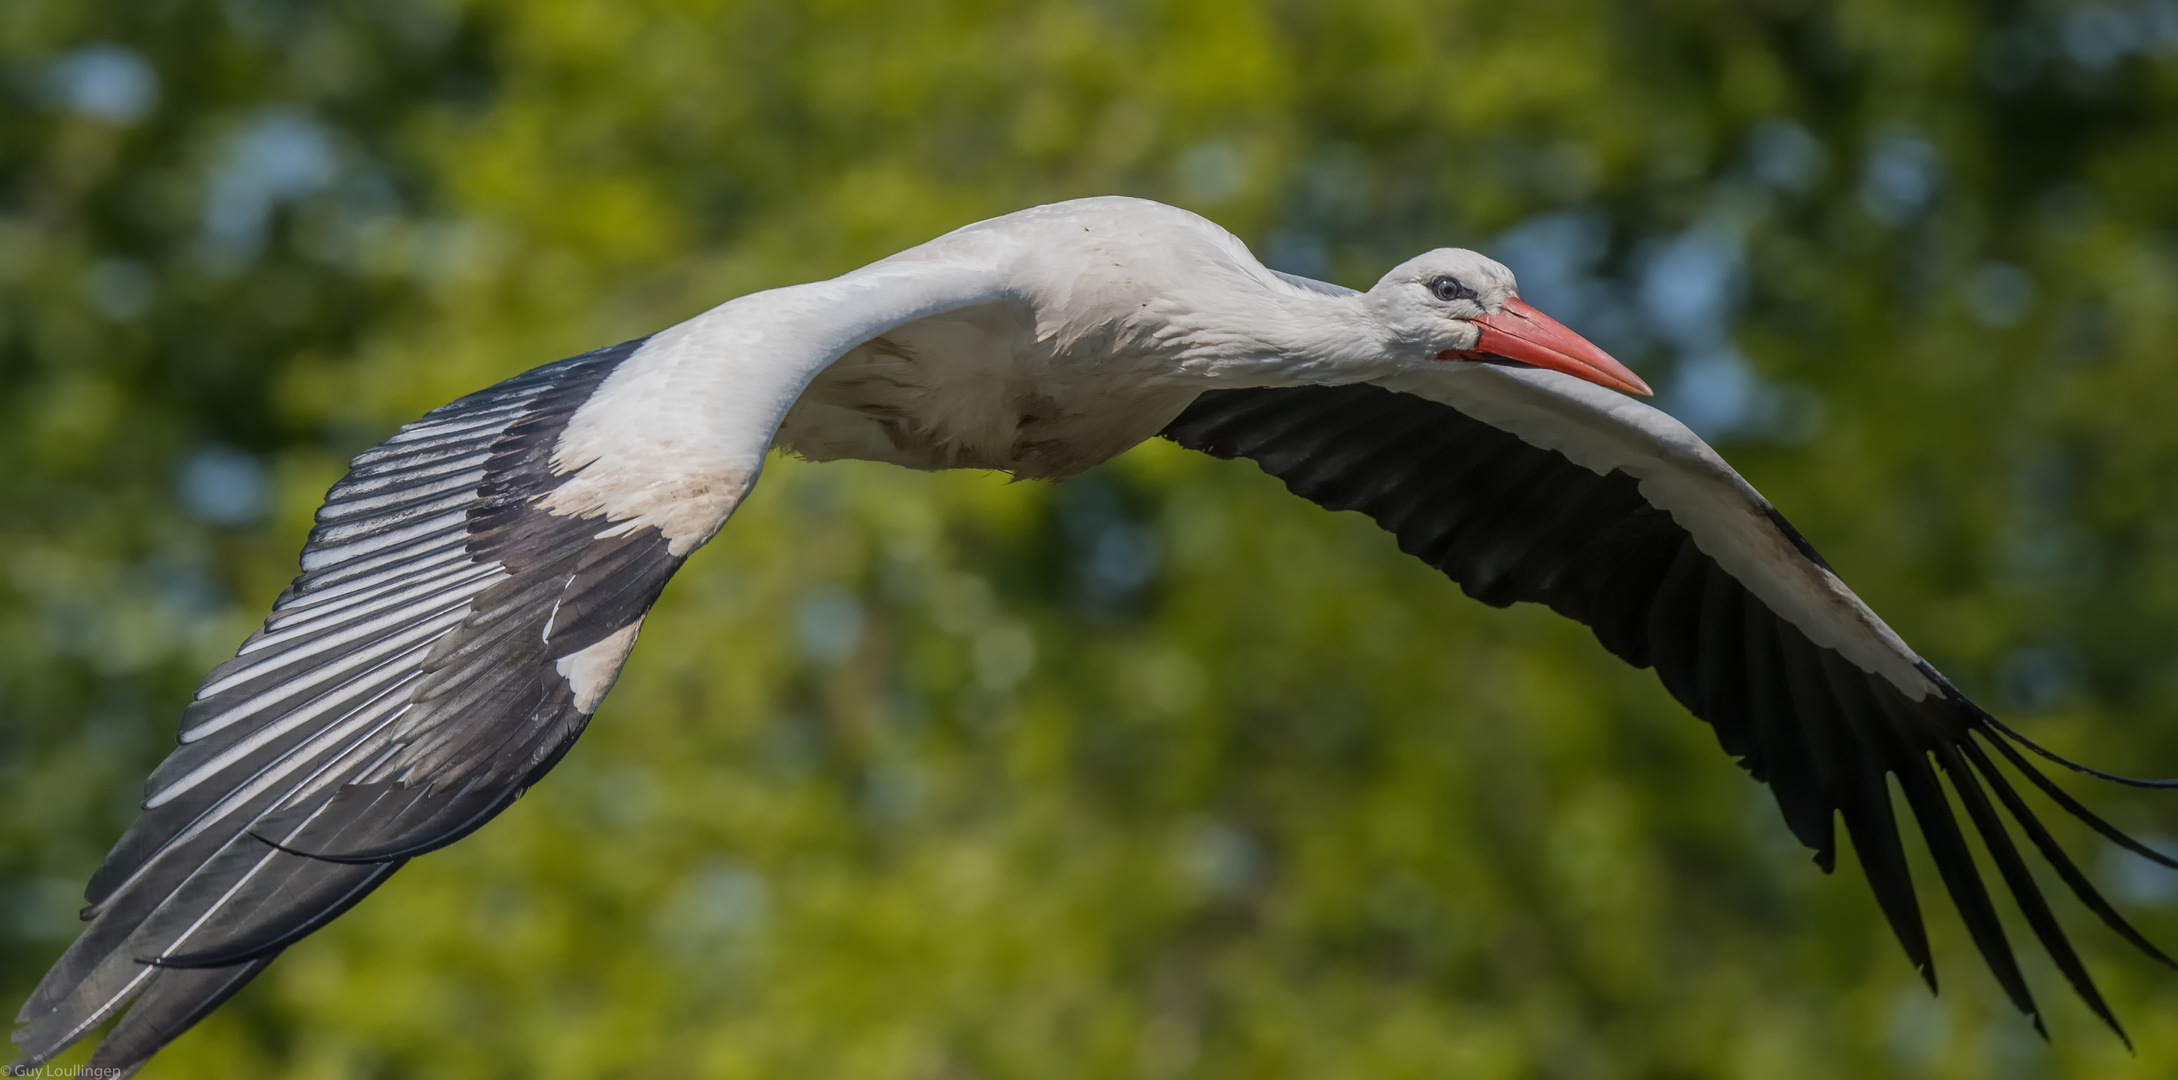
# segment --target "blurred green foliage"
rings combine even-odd
[[[1280,266],[1360,286],[1416,250],[1461,243],[1511,261],[1533,300],[1636,364],[1782,508],[1896,628],[1972,692],[2058,749],[2125,772],[2178,772],[2178,345],[2178,4],[2034,2],[1175,0],[737,3],[726,0],[11,0],[0,7],[0,816],[0,998],[18,1001],[67,940],[81,884],[125,822],[196,678],[237,644],[288,577],[316,500],[350,455],[429,407],[532,365],[656,329],[742,292],[836,273],[965,222],[1047,200],[1119,191],[1199,209]],[[1252,470],[1156,444],[1064,487],[779,460],[742,513],[667,592],[620,687],[565,765],[480,835],[417,863],[154,1062],[153,1077],[2146,1077],[2178,1074],[2178,982],[2081,917],[2071,921],[2140,1047],[2131,1058],[2034,962],[2056,1039],[2045,1046],[2005,1007],[1940,897],[1929,896],[1945,994],[1924,994],[1846,858],[1834,879],[1816,873],[1759,790],[1657,686],[1545,611],[1476,606],[1358,516],[1320,513]],[[2119,860],[2088,862],[2163,943],[2178,943],[2178,885]],[[2169,840],[2178,802],[2103,788],[2090,799],[2122,825]]]

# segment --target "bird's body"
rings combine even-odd
[[[533,370],[435,411],[362,456],[328,495],[296,579],[259,632],[208,677],[185,714],[179,748],[151,777],[142,815],[90,883],[87,929],[25,1005],[16,1037],[36,1065],[128,1006],[92,1063],[131,1069],[412,857],[455,841],[491,818],[565,753],[620,673],[651,604],[687,555],[726,524],[774,447],[814,460],[863,459],[921,469],[975,468],[1061,481],[1158,435],[1221,457],[1246,457],[1324,507],[1362,511],[1485,603],[1540,602],[1591,626],[1606,649],[1657,674],[1775,796],[1794,832],[1828,869],[1840,820],[1902,945],[1933,985],[1933,968],[1887,785],[1894,778],[1977,945],[2019,1008],[2035,1009],[1938,775],[1948,782],[2038,939],[2093,1009],[2110,1017],[2007,834],[2000,805],[2076,894],[2123,937],[2161,959],[2088,885],[2013,791],[1997,759],[2113,839],[2151,857],[2034,771],[1994,719],[1973,706],[1870,611],[1763,498],[1682,424],[1618,391],[1647,389],[1615,361],[1518,300],[1511,273],[1471,251],[1430,251],[1360,292],[1269,271],[1232,235],[1194,214],[1142,200],[1106,198],[1045,206],[975,224],[834,279],[744,296],[659,333]]]
[[[1260,265],[1236,238],[1193,214],[1141,199],[1103,198],[1034,209],[972,225],[842,277],[742,297],[676,328],[707,351],[744,330],[810,310],[829,322],[903,276],[954,279],[943,309],[902,323],[892,307],[871,305],[881,331],[810,373],[807,389],[793,395],[774,438],[779,447],[813,460],[866,459],[922,469],[993,468],[1027,480],[1068,478],[1155,435],[1205,388],[1262,384],[1288,374],[1305,381],[1312,366],[1331,380],[1390,370],[1380,334],[1362,318],[1356,300],[1295,286]],[[646,387],[628,398],[646,408],[658,392],[741,394],[746,384],[713,362],[677,370],[683,381]],[[629,362],[631,381],[675,363],[657,349]],[[1320,343],[1340,350],[1336,367],[1295,347]]]

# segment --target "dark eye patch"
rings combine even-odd
[[[1437,277],[1429,283],[1429,287],[1438,300],[1448,302],[1461,299],[1474,300],[1479,299],[1479,294],[1471,287],[1454,277],[1446,275]]]

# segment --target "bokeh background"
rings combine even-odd
[[[315,503],[349,456],[431,406],[531,366],[662,327],[742,292],[834,274],[967,221],[1054,199],[1118,191],[1190,206],[1240,233],[1272,266],[1360,286],[1421,248],[1472,245],[1512,264],[1531,299],[1644,371],[1668,408],[1714,439],[1905,636],[1978,697],[2051,746],[2125,772],[2178,773],[2178,2],[1730,0],[1464,2],[729,0],[6,0],[0,12],[0,990],[10,1010],[71,937],[82,883],[123,825],[199,674],[234,648],[288,578]],[[738,518],[669,588],[617,691],[567,762],[482,834],[415,864],[156,1060],[148,1077],[1655,1077],[2162,1077],[2178,1074],[2178,982],[2084,917],[2070,920],[2140,1046],[2132,1057],[2035,961],[2054,1039],[2046,1045],[2003,1004],[1941,896],[1927,894],[1945,992],[1931,1000],[1883,926],[1849,853],[1826,879],[1785,831],[1770,800],[1656,684],[1544,610],[1476,606],[1359,516],[1321,513],[1253,470],[1152,444],[1066,486],[777,460]],[[2101,882],[2166,945],[2178,944],[2178,882],[2065,829]],[[2178,798],[2105,788],[2085,794],[2118,823],[2172,844]]]

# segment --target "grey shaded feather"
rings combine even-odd
[[[550,468],[551,451],[574,412],[640,340],[541,367],[439,409],[357,458],[349,475],[330,489],[294,583],[282,594],[263,628],[209,675],[183,717],[182,742],[147,782],[147,805],[89,884],[86,929],[48,974],[19,1014],[20,1068],[41,1064],[126,1008],[92,1062],[128,1072],[234,992],[284,948],[360,901],[407,859],[464,836],[508,805],[560,758],[587,722],[556,662],[639,621],[681,561],[653,527],[598,538],[604,521],[553,515],[539,501],[568,478]]]

